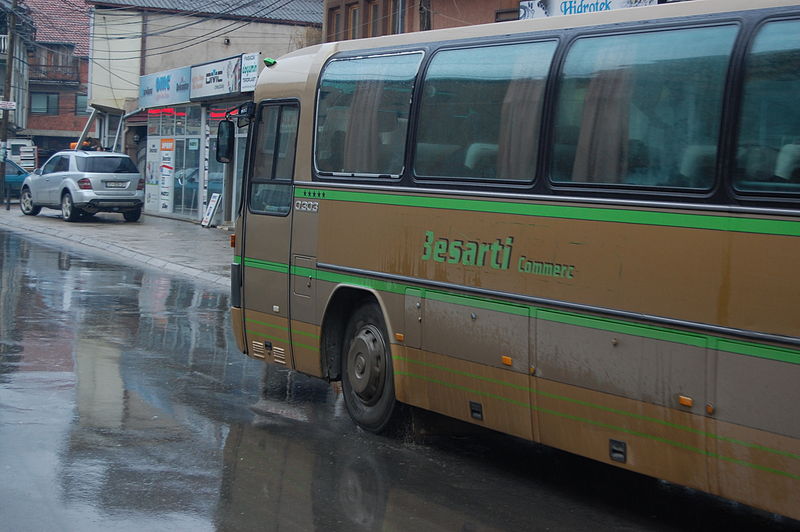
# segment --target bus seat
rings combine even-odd
[[[466,150],[464,165],[469,169],[475,172],[475,175],[481,177],[492,177],[496,176],[496,172],[498,148],[498,144],[482,143],[473,143]]]
[[[713,145],[691,145],[686,147],[680,162],[679,171],[681,178],[680,186],[684,186],[696,188],[704,188],[712,183],[714,178],[717,152],[717,147]]]
[[[787,144],[782,147],[777,155],[774,173],[776,177],[789,181],[800,181],[800,144]]]
[[[739,149],[737,155],[737,165],[741,176],[744,180],[751,181],[769,181],[772,179],[777,157],[777,150],[768,146],[747,146]]]
[[[421,175],[429,175],[434,176],[443,175],[447,175],[445,164],[449,157],[462,147],[455,144],[449,144],[427,143],[421,142],[416,144],[415,163],[415,170]]]

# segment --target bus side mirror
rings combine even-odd
[[[244,127],[250,124],[255,115],[256,110],[256,106],[255,102],[250,101],[244,103],[239,106],[236,110],[235,118],[237,119],[237,124],[239,128]]]
[[[235,135],[234,130],[234,123],[230,120],[222,120],[218,126],[217,139],[216,160],[221,163],[228,163],[232,161],[233,155]]]

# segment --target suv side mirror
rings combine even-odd
[[[233,121],[227,119],[220,122],[218,126],[217,139],[216,160],[221,163],[228,163],[232,161],[233,155],[235,135]]]

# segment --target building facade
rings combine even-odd
[[[327,42],[402,33],[515,20],[522,18],[538,18],[650,5],[680,0],[475,0],[325,0],[325,15],[323,33]]]
[[[27,125],[28,111],[28,64],[25,58],[31,42],[33,42],[35,29],[28,8],[23,4],[18,4],[14,12],[16,20],[15,36],[13,44],[9,41],[9,24],[12,2],[5,0],[0,0],[0,81],[0,92],[4,92],[6,78],[10,70],[11,75],[10,86],[10,94],[2,94],[2,101],[16,102],[16,109],[4,112],[9,112],[9,137],[13,137]],[[11,52],[13,52],[13,57],[9,58]]]
[[[322,0],[298,0],[280,3],[262,0],[237,6],[204,4],[203,11],[188,11],[180,0],[127,0],[98,2],[91,0],[93,5],[89,94],[90,104],[119,110],[125,117],[123,147],[137,161],[146,179],[146,213],[200,221],[213,194],[220,194],[217,223],[231,221],[240,183],[241,168],[234,166],[229,170],[216,163],[214,156],[217,123],[224,117],[225,111],[252,97],[255,78],[263,67],[262,57],[277,57],[301,47],[321,42]],[[99,129],[107,140],[116,132],[116,118],[110,115],[102,118]],[[238,148],[244,152],[243,136]]]

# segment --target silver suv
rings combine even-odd
[[[134,222],[140,219],[144,198],[144,180],[130,157],[121,153],[65,150],[57,153],[50,158],[41,169],[37,169],[24,180],[21,188],[20,207],[23,214],[36,216],[42,207],[61,209],[64,221],[75,222],[83,216],[103,212],[118,212],[123,214],[125,221]]]

